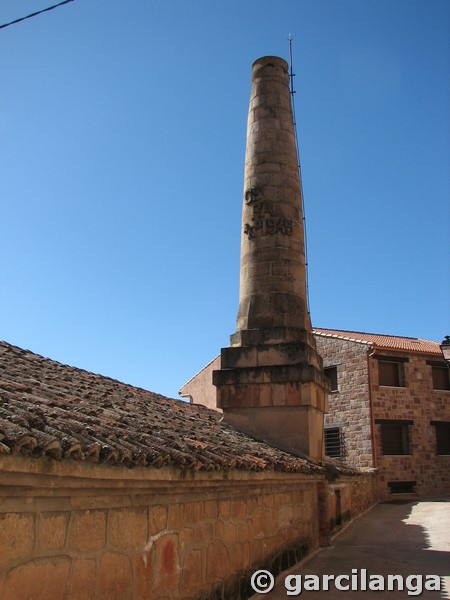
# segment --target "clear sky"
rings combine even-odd
[[[1,226],[0,297],[0,339],[60,361],[177,398],[179,388],[227,345],[234,329],[238,304],[240,228],[246,127],[252,61],[264,55],[289,56],[288,35],[292,33],[297,115],[307,225],[311,314],[314,326],[429,338],[439,341],[450,332],[449,172],[450,158],[450,2],[443,0],[79,0],[0,31],[1,90],[0,97],[0,222]],[[53,4],[58,0],[0,0],[0,25]]]

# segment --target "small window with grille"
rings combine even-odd
[[[342,431],[340,426],[326,426],[324,431],[325,435],[325,453],[327,457],[334,458],[344,458],[344,448]]]
[[[411,494],[415,492],[416,481],[388,481],[388,487],[391,494]]]

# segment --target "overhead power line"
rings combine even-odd
[[[57,4],[41,10],[33,13],[26,16],[2,25],[0,25],[0,29],[7,27],[11,25],[16,24],[27,19],[34,17],[45,12],[51,11],[52,10],[58,7],[69,3],[70,2],[75,1],[73,0],[65,0]]]

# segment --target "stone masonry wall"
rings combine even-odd
[[[329,393],[328,412],[325,416],[325,425],[340,425],[342,429],[345,451],[344,460],[353,466],[360,467],[373,467],[372,450],[372,436],[369,394],[369,382],[367,358],[368,346],[360,343],[323,336],[315,334],[318,352],[322,356],[325,368],[331,366],[337,366],[338,391]]]
[[[450,493],[450,455],[436,455],[436,435],[435,428],[429,421],[450,421],[450,390],[433,390],[431,367],[426,360],[436,360],[436,356],[405,354],[409,361],[404,363],[405,379],[405,387],[378,386],[378,361],[371,358],[372,402],[374,419],[401,419],[414,421],[413,425],[409,426],[411,455],[383,455],[381,443],[381,425],[374,424],[375,440],[376,466],[379,473],[379,492],[381,498],[391,497],[388,486],[388,481],[417,481],[416,493],[421,496],[436,496]],[[399,354],[391,353],[392,357]],[[389,352],[382,352],[387,356]]]
[[[188,474],[168,469],[125,469],[78,463],[6,457],[0,461],[0,599],[5,600],[114,600],[137,599],[168,600],[231,597],[235,600],[249,596],[248,579],[257,566],[265,565],[276,571],[293,564],[319,544],[317,486],[320,482],[320,476],[274,473],[244,473]]]
[[[375,472],[368,472],[363,474],[339,477],[337,481],[328,485],[327,492],[327,528],[330,535],[336,532],[342,525],[369,509],[375,504],[377,495],[377,478]]]

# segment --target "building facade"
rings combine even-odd
[[[438,343],[422,339],[325,329],[314,329],[317,347],[323,359],[325,371],[330,380],[332,390],[329,396],[328,409],[325,419],[325,454],[333,459],[361,468],[376,468],[378,475],[378,495],[380,499],[411,496],[428,497],[450,493],[450,397],[449,370],[443,359]],[[191,402],[203,404],[213,408],[215,403],[215,391],[210,380],[215,361],[208,365],[179,391],[182,396],[191,394]]]
[[[325,436],[328,453],[360,467],[371,466],[377,468],[379,496],[385,498],[400,494],[416,494],[422,497],[450,492],[450,396],[449,371],[437,343],[421,339],[321,329],[315,329],[316,341],[332,383],[332,390],[325,422]]]

